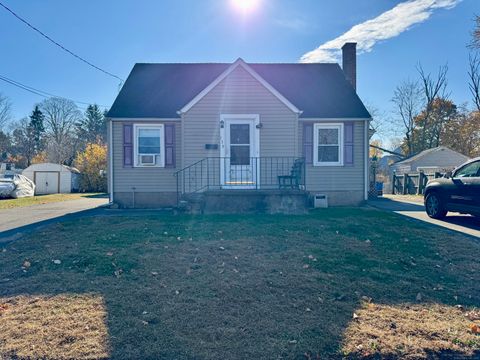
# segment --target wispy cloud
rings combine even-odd
[[[371,51],[377,42],[395,37],[407,30],[414,25],[426,21],[436,9],[451,9],[463,0],[410,0],[398,4],[398,5],[374,18],[354,26],[349,30],[340,36],[321,45],[318,48],[303,55],[300,60],[302,62],[336,62],[339,56],[339,49],[347,42],[356,42],[359,53]]]

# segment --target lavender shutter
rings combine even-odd
[[[129,167],[133,166],[133,126],[130,124],[124,124],[123,127],[123,163],[124,167]]]
[[[170,167],[174,168],[175,166],[175,124],[166,124],[164,128],[165,134],[165,167]]]
[[[354,123],[352,122],[347,122],[349,123],[344,123],[344,165],[349,166],[353,166],[354,158],[354,135],[353,137]]]
[[[303,155],[305,159],[305,163],[308,164],[312,164],[313,162],[313,124],[311,123],[304,123],[303,128]]]

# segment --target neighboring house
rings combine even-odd
[[[38,163],[30,166],[23,170],[22,174],[34,182],[35,186],[35,195],[41,195],[57,193],[71,193],[79,190],[79,178],[80,174],[78,169],[68,166],[51,163]]]
[[[370,115],[356,93],[356,43],[347,43],[343,48],[343,72],[338,64],[253,64],[239,59],[233,63],[163,64],[136,64],[107,115],[109,122],[109,186],[110,200],[124,207],[156,207],[176,205],[178,198],[193,192],[216,191],[226,195],[249,190],[280,191],[286,188],[293,188],[311,194],[327,194],[331,205],[359,204],[368,197],[368,134]]]
[[[468,157],[444,146],[440,146],[435,148],[425,150],[415,155],[394,163],[390,167],[391,173],[395,172],[396,174],[413,173],[421,171],[427,174],[432,174],[436,172],[444,172],[452,170],[463,163],[470,159]]]
[[[0,162],[0,178],[12,178],[16,174],[20,174],[22,173],[22,169],[16,169],[15,164],[11,163]]]

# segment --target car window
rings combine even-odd
[[[479,175],[480,169],[480,161],[476,161],[465,166],[460,169],[455,173],[455,177],[461,177],[459,178],[468,177],[476,177]]]

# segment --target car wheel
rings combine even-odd
[[[425,205],[426,211],[428,216],[435,219],[441,219],[445,217],[448,211],[444,209],[440,196],[435,193],[431,193],[429,194],[428,194],[425,201]]]

